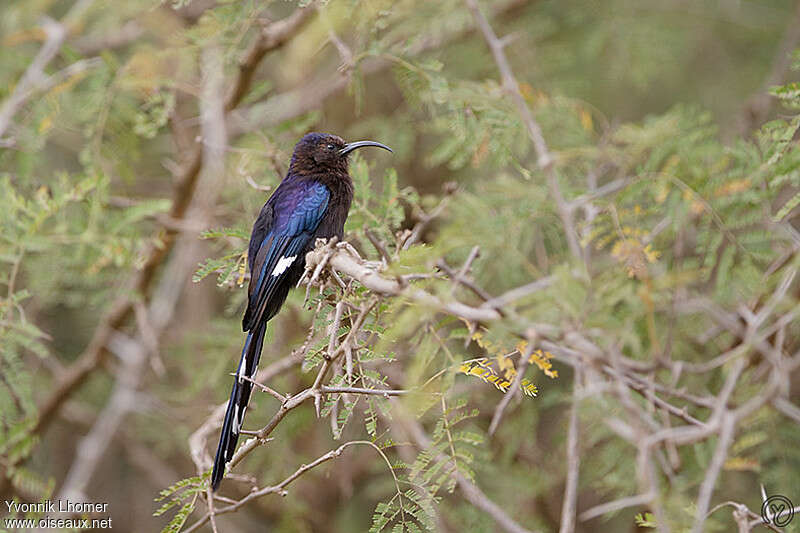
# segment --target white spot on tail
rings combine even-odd
[[[293,255],[295,256],[282,257],[278,262],[271,274],[273,277],[278,276],[285,272],[294,261],[297,257],[297,255]]]
[[[240,407],[237,404],[234,409],[234,414],[232,428],[233,433],[238,435],[240,431],[246,409],[246,406],[241,409],[241,415],[239,411]]]
[[[237,371],[237,379],[240,384],[243,382],[242,376],[244,375],[245,368],[245,357],[241,357],[240,365]]]

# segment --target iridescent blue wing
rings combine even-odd
[[[248,332],[261,320],[269,320],[280,308],[289,290],[298,279],[293,279],[303,261],[302,255],[309,244],[326,211],[330,195],[328,188],[318,182],[299,181],[282,184],[264,207],[254,226],[249,249],[251,276],[248,294],[248,307],[243,320],[243,328]]]

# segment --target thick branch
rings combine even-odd
[[[270,24],[263,29],[258,37],[239,64],[239,72],[232,87],[226,103],[226,111],[233,110],[248,92],[259,64],[266,54],[280,47],[296,34],[317,10],[312,6],[300,8],[287,18]]]
[[[347,68],[324,77],[305,83],[302,87],[282,93],[238,111],[234,113],[230,120],[231,134],[236,135],[279,124],[284,121],[318,108],[324,101],[346,89],[357,69]],[[476,29],[467,27],[453,32],[448,32],[441,36],[434,36],[420,40],[416,46],[406,52],[405,56],[417,56],[427,51],[437,49],[449,42],[458,40]],[[396,63],[384,58],[374,57],[359,62],[357,71],[363,77],[387,70]],[[505,0],[495,2],[492,9],[493,15],[498,15],[509,11],[525,3],[526,0]]]
[[[306,259],[307,268],[312,270],[321,264],[327,264],[332,268],[355,279],[367,288],[379,294],[397,296],[406,298],[420,305],[460,317],[469,321],[478,322],[493,321],[501,318],[500,313],[494,309],[474,307],[455,300],[447,301],[416,287],[401,284],[397,279],[387,277],[371,267],[346,246],[342,244],[332,247],[318,247],[307,254]]]

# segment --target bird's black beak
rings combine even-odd
[[[337,153],[341,156],[343,156],[354,150],[362,147],[371,146],[379,147],[393,153],[393,150],[387,146],[381,143],[373,141],[367,140],[362,141],[358,141],[354,142],[348,144]]]

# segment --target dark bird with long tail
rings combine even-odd
[[[373,141],[360,141],[347,143],[337,136],[323,133],[308,133],[295,146],[288,173],[263,207],[253,226],[247,256],[251,275],[248,291],[248,305],[242,321],[243,330],[248,332],[234,381],[223,424],[211,478],[211,488],[216,491],[224,475],[227,462],[233,458],[253,384],[250,380],[254,379],[261,353],[267,323],[281,308],[291,288],[297,284],[305,269],[305,256],[314,246],[317,238],[343,238],[344,226],[353,196],[353,184],[348,172],[348,155],[357,148],[375,146],[391,151],[386,145]]]

